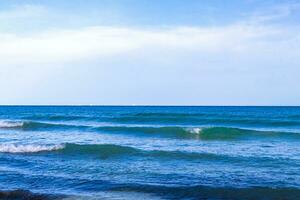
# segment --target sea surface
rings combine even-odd
[[[22,198],[40,195],[41,199],[186,199],[236,200],[247,199],[283,199],[300,200],[300,107],[172,107],[130,106],[126,107],[107,106],[3,106],[0,109],[0,191],[0,198]]]

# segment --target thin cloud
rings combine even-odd
[[[22,20],[30,18],[35,18],[43,16],[48,14],[48,11],[46,7],[41,5],[26,4],[24,5],[15,6],[7,10],[4,10],[0,11],[0,20],[2,21],[7,20],[11,20],[22,19]]]
[[[276,5],[264,10],[260,10],[255,12],[250,15],[248,22],[255,23],[264,23],[269,22],[267,23],[274,22],[275,22],[279,20],[284,19],[289,17],[300,10],[300,3],[286,3],[284,4]]]

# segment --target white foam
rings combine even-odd
[[[202,130],[202,128],[187,128],[186,130],[191,133],[194,134],[200,134]]]
[[[22,127],[24,123],[25,122],[20,121],[0,121],[0,128],[7,128]]]
[[[53,151],[58,150],[64,148],[64,145],[60,144],[56,145],[45,145],[27,144],[26,145],[20,144],[0,144],[0,152],[5,153],[32,153],[46,151]]]

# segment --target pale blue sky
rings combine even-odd
[[[1,86],[0,104],[60,104],[149,105],[300,105],[300,41],[300,1],[250,0],[206,0],[75,0],[71,1],[53,0],[0,0],[0,82]]]

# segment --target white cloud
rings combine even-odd
[[[255,26],[249,26],[237,24],[225,27],[208,28],[194,27],[179,27],[160,29],[145,29],[131,28],[109,27],[91,27],[75,30],[60,30],[37,33],[28,36],[23,36],[11,34],[0,34],[0,66],[24,64],[40,64],[73,62],[88,59],[100,58],[104,56],[111,56],[130,53],[132,51],[136,51],[138,55],[140,50],[144,51],[150,49],[156,50],[167,49],[171,52],[189,51],[200,54],[215,54],[230,53],[235,54],[269,50],[277,46],[289,51],[289,42],[299,42],[299,30],[281,29],[277,27]]]

